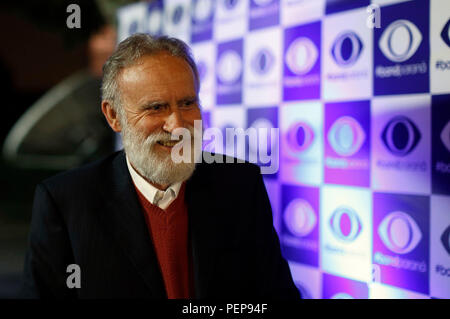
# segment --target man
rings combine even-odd
[[[136,34],[123,41],[104,65],[102,110],[113,131],[121,133],[124,150],[98,162],[53,177],[37,185],[22,290],[22,297],[79,298],[217,298],[235,297],[298,298],[299,294],[292,280],[288,265],[281,255],[278,238],[273,228],[270,205],[258,167],[248,163],[173,163],[171,155],[172,149],[179,140],[170,140],[175,129],[185,128],[193,132],[194,121],[201,119],[198,96],[199,82],[197,69],[186,45],[177,39]],[[79,283],[74,288],[72,274],[68,269],[78,269]]]

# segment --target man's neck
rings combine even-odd
[[[168,185],[163,185],[155,183],[149,180],[139,172],[139,170],[135,168],[135,167],[130,160],[130,164],[139,176],[141,176],[146,181],[153,186],[158,189],[164,191],[170,186]]]

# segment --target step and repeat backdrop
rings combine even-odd
[[[273,208],[274,224],[297,286],[305,298],[450,298],[450,1],[446,0],[355,0],[192,0],[167,0],[138,3],[122,7],[117,11],[119,41],[136,32],[178,37],[190,45],[198,65],[202,85],[200,95],[205,125],[222,129],[258,127],[279,128],[279,138],[269,144],[271,152],[279,150],[271,160],[277,172],[265,175],[265,182]]]

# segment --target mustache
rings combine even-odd
[[[150,146],[151,146],[158,142],[181,141],[183,140],[183,136],[175,137],[172,140],[172,134],[168,132],[161,130],[159,130],[159,131],[152,133],[145,138],[144,144]],[[194,138],[194,127],[192,126],[185,127],[190,131],[191,138],[192,142]]]

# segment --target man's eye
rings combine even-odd
[[[153,105],[146,107],[146,110],[151,111],[159,111],[163,109],[163,105],[157,104],[155,105]]]
[[[196,102],[196,100],[187,100],[189,101],[185,101],[183,105],[186,107],[188,107],[195,106]]]

